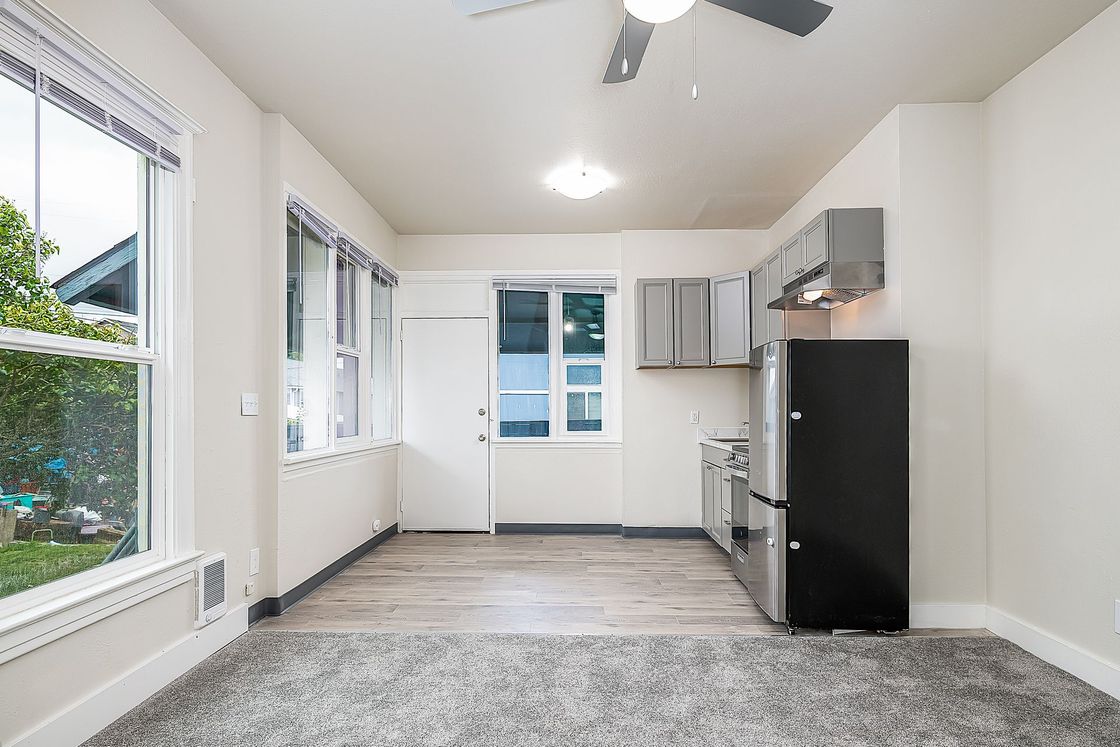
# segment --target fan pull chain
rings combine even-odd
[[[697,62],[697,5],[693,5],[692,14],[692,42],[693,84],[691,94],[693,101],[698,100],[698,85]]]
[[[627,33],[629,14],[624,11],[623,38],[623,56],[621,66],[621,71],[623,76],[627,75],[629,70],[627,50]]]

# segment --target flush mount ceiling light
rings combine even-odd
[[[629,14],[642,21],[655,24],[668,22],[677,19],[693,7],[696,0],[624,0],[625,9]]]
[[[603,192],[610,184],[610,177],[601,170],[578,166],[558,169],[549,176],[547,182],[551,188],[569,198],[579,200],[589,199]]]

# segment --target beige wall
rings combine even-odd
[[[886,289],[832,312],[833,338],[906,337],[911,342],[911,602],[918,604],[983,604],[985,600],[985,526],[979,269],[982,222],[979,104],[902,106],[893,111],[770,230],[770,244],[774,247],[826,208],[882,206],[885,210]]]
[[[736,425],[747,418],[746,377],[744,369],[635,371],[633,289],[638,277],[709,276],[752,268],[765,256],[765,231],[638,231],[619,234],[472,236],[400,236],[398,245],[400,269],[432,272],[540,270],[621,270],[621,351],[622,447],[574,449],[568,447],[496,448],[494,481],[496,521],[535,523],[606,523],[633,526],[700,526],[701,509],[696,426],[688,423],[689,410],[699,410],[703,426]],[[451,282],[444,276],[433,282],[405,283],[401,307],[406,314],[484,312],[490,308],[484,281]],[[561,490],[577,475],[583,491]]]
[[[279,471],[283,453],[280,403],[285,342],[281,319],[285,234],[284,190],[292,189],[385,261],[394,264],[397,252],[395,232],[282,115],[264,114],[263,143],[264,246],[263,250],[264,308],[278,310],[273,314],[260,314],[266,340],[276,341],[263,379],[262,420],[273,427],[264,443],[271,482],[268,494],[276,497],[262,506],[262,551],[274,560],[263,564],[272,573],[264,579],[270,595],[280,596],[375,535],[373,521],[380,518],[382,530],[397,522],[397,446],[353,456],[327,466],[315,465]],[[306,528],[312,519],[332,528],[309,541]]]
[[[245,598],[249,548],[275,549],[279,463],[279,282],[279,238],[274,229],[282,220],[276,179],[287,179],[387,260],[395,259],[395,233],[287,123],[268,118],[156,10],[144,0],[46,0],[53,11],[207,129],[194,142],[195,205],[193,211],[195,316],[195,426],[196,545],[202,550],[227,552],[227,590],[231,607],[277,593],[275,560],[265,551],[256,594]],[[28,733],[189,636],[194,616],[192,586],[178,587],[0,666],[0,682],[18,682],[20,690],[50,694],[8,710],[0,704],[0,744]],[[314,493],[355,496],[346,516],[357,527],[369,527],[366,519],[380,513],[384,524],[395,522],[395,482],[395,459],[373,456],[364,474],[356,477],[351,464],[309,475]],[[329,562],[362,541],[356,528],[315,544],[315,551],[299,555],[308,543],[301,540],[288,576],[309,575],[312,564]],[[240,392],[260,392],[261,417],[241,417],[239,407]],[[46,661],[67,661],[66,667],[41,664]]]
[[[664,277],[702,277],[747,270],[757,265],[767,254],[766,232],[758,231],[625,231],[622,235],[623,342],[623,464],[624,474],[623,523],[628,526],[700,527],[701,521],[698,426],[689,423],[690,410],[700,411],[700,427],[734,426],[748,419],[746,369],[701,369],[635,370],[635,347],[634,289],[637,278]]]
[[[1117,448],[1120,443],[1120,388],[1115,381],[1120,359],[1120,312],[1112,288],[1120,271],[1120,94],[1120,5],[1114,5],[995,94],[984,104],[987,234],[983,274],[988,478],[989,601],[992,607],[1120,668],[1120,636],[1113,632],[1114,600],[1120,599],[1120,495],[1118,491]]]

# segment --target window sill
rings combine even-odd
[[[567,440],[517,439],[494,439],[493,444],[496,449],[597,449],[614,450],[621,449],[623,443],[619,440],[603,440],[599,439]]]
[[[0,665],[8,661],[155,596],[174,587],[193,580],[195,571],[195,561],[205,553],[195,551],[172,559],[156,559],[139,567],[79,590],[50,599],[27,609],[16,611],[0,620]]]
[[[397,448],[402,444],[398,439],[369,443],[336,449],[328,452],[318,452],[284,457],[281,470],[285,473],[327,465],[351,461],[358,458],[387,452]]]

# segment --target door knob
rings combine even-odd
[[[483,442],[487,439],[485,434],[479,434],[478,439],[478,441]]]
[[[485,416],[486,412],[485,408],[479,408],[478,413],[481,416]]]

